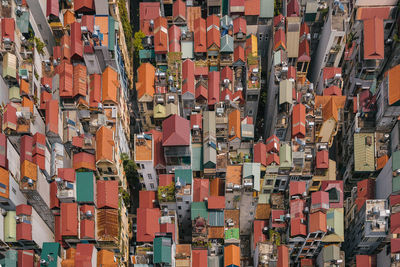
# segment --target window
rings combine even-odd
[[[189,205],[189,201],[185,201],[186,204]]]
[[[273,183],[273,179],[267,179],[266,181],[266,185],[272,185]]]
[[[286,180],[282,180],[281,182],[281,186],[285,186],[286,184]]]
[[[178,215],[178,216],[181,220],[182,216],[182,215]]]
[[[147,174],[148,178],[151,180],[152,179],[152,175],[151,174]]]
[[[265,194],[270,194],[271,193],[271,189],[264,189],[263,192]]]
[[[259,40],[261,41],[263,37],[263,34],[259,34]]]
[[[143,103],[139,103],[139,111],[142,112],[144,111],[144,107]]]
[[[180,206],[178,206],[178,209],[181,210],[183,208]]]
[[[153,110],[153,102],[147,102],[147,110]]]
[[[153,189],[154,189],[154,183],[150,183],[150,188]]]

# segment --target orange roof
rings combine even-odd
[[[283,29],[281,28],[277,30],[274,35],[274,51],[279,50],[277,49],[281,48],[285,50],[286,50],[286,44],[285,33]]]
[[[196,31],[195,30],[194,21],[199,18],[201,18],[201,7],[199,6],[195,6],[197,7],[187,7],[187,22],[188,30],[192,32]]]
[[[78,220],[77,216],[78,214],[77,207],[77,203],[61,203],[61,214],[60,216],[62,221],[61,226],[61,235],[64,236],[77,236],[78,234]]]
[[[323,111],[323,117],[324,121],[325,121],[333,117],[337,122],[338,120],[338,109],[343,109],[346,100],[346,96],[316,96],[315,101],[315,107],[318,108],[322,105]]]
[[[356,18],[358,20],[362,20],[371,19],[375,17],[376,17],[386,20],[384,19],[389,19],[390,13],[390,12],[393,7],[389,6],[385,6],[387,7],[361,7],[357,9],[357,13]]]
[[[152,140],[143,139],[145,144],[143,145],[135,145],[135,160],[138,161],[151,161],[152,159]]]
[[[22,107],[26,107],[30,109],[29,110],[33,115],[33,108],[34,104],[32,100],[31,100],[27,97],[23,96],[22,99]]]
[[[304,138],[306,133],[305,122],[306,111],[306,107],[302,104],[298,104],[293,108],[292,115],[292,135],[293,139],[296,136],[300,138]]]
[[[241,132],[240,115],[240,111],[237,109],[229,113],[228,128],[229,140],[232,140],[236,138],[240,138],[241,136]]]
[[[370,19],[364,20],[364,59],[384,59],[384,36],[383,19],[376,17]]]
[[[232,244],[232,245],[225,246],[224,251],[224,266],[240,266],[240,248],[237,246]]]
[[[118,265],[116,264],[118,263],[114,262],[114,253],[108,250],[102,249],[97,254],[97,266],[108,267],[113,267]]]
[[[154,24],[154,49],[156,54],[158,53],[162,54],[168,52],[168,28],[167,19],[163,17],[159,17],[155,19]]]
[[[70,10],[68,10],[64,13],[63,17],[64,23],[64,27],[66,27],[68,25],[73,24],[71,23],[75,22],[75,17],[74,13]]]
[[[388,80],[388,95],[389,105],[393,105],[394,104],[398,105],[399,104],[400,96],[399,83],[400,85],[400,65],[397,65],[386,72],[386,76]]]
[[[105,126],[103,126],[97,131],[96,136],[96,162],[103,161],[114,162],[114,135],[113,130]]]
[[[154,85],[155,69],[153,65],[149,63],[145,63],[141,64],[137,71],[138,82],[136,84],[136,88],[138,96],[138,100],[139,100],[145,95],[147,95],[153,97],[153,96],[155,92]]]
[[[385,166],[389,159],[388,155],[384,155],[376,159],[377,164],[377,168],[375,169],[379,170],[383,168]]]
[[[180,43],[181,32],[180,28],[176,25],[172,25],[168,30],[169,48],[169,52],[181,52],[181,48]]]
[[[58,134],[59,111],[59,104],[58,100],[50,99],[46,104],[46,115],[45,120],[47,131],[56,134]]]
[[[278,245],[278,256],[277,267],[289,267],[289,251],[288,247],[284,245],[280,245],[279,247]]]
[[[206,42],[206,21],[202,18],[200,17],[194,20],[194,52],[199,53],[203,53],[207,51]]]
[[[103,35],[103,39],[102,44],[108,45],[108,26],[109,20],[108,16],[95,16],[95,25],[99,26],[99,29],[100,31]]]
[[[179,17],[183,19],[184,20],[186,20],[186,3],[181,0],[176,0],[173,4],[173,14],[174,20]]]
[[[211,239],[223,239],[224,237],[224,227],[222,226],[223,227],[210,226],[208,229],[208,238]],[[206,266],[204,265],[196,265],[199,266]]]
[[[87,95],[87,69],[85,65],[81,64],[78,64],[73,67],[73,96],[78,96],[76,95],[85,96]]]
[[[95,159],[94,155],[90,154],[86,152],[79,152],[81,153],[74,154],[73,157],[73,167],[75,170],[83,168],[95,171],[96,169],[95,163]]]
[[[326,232],[327,228],[327,225],[326,214],[321,211],[317,211],[319,212],[311,213],[309,216],[309,233],[320,232]]]
[[[226,182],[227,184],[230,183],[238,185],[242,184],[241,183],[242,170],[242,166],[240,165],[229,165],[227,166],[226,175]]]
[[[27,82],[23,79],[21,79],[20,86],[20,94],[23,95],[29,95],[30,93],[29,83]]]
[[[245,16],[259,16],[260,14],[260,1],[256,0],[245,0]]]
[[[118,79],[118,75],[117,73],[112,67],[108,66],[104,71],[102,75],[102,101],[105,102],[112,102],[116,104],[118,103],[117,99],[118,85],[119,87]]]

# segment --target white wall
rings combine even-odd
[[[32,240],[33,240],[41,247],[43,246],[43,242],[54,242],[54,235],[47,225],[42,219],[36,211],[35,209],[32,209]]]

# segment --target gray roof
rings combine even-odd
[[[221,37],[221,45],[220,52],[231,53],[235,52],[234,51],[233,44],[233,37],[228,34],[225,34],[225,35]]]

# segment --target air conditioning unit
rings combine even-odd
[[[171,95],[169,96],[168,97],[168,103],[174,102],[175,100],[175,96]]]
[[[82,34],[88,33],[88,28],[85,26],[81,26],[81,30]]]
[[[235,225],[234,222],[231,222],[227,223],[228,227],[233,227]]]
[[[117,107],[112,107],[112,111],[111,116],[114,120],[115,119],[117,118]]]
[[[241,189],[241,185],[239,185],[235,184],[233,187],[234,190],[240,190]]]
[[[61,190],[57,192],[57,197],[60,199],[69,198],[73,198],[74,196],[74,191],[72,190]]]
[[[187,195],[191,194],[190,193],[190,188],[185,188],[184,190],[184,194]]]
[[[193,129],[195,130],[199,130],[200,129],[199,125],[193,125]]]

